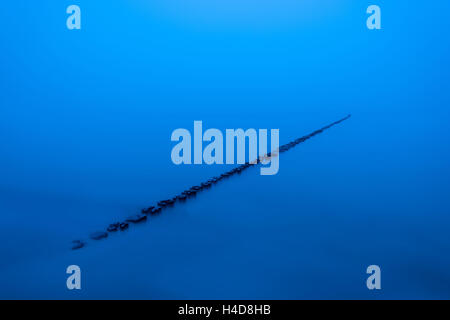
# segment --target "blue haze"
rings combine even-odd
[[[307,298],[330,299],[446,299],[450,298],[450,156],[449,1],[445,1],[253,0],[207,1],[203,0],[27,1],[2,2],[0,16],[0,299],[120,299],[290,299]],[[282,144],[350,114],[354,117],[282,155],[279,175],[262,177],[254,168],[211,189],[185,205],[177,206],[151,221],[75,252],[70,250],[71,240],[88,238],[89,234],[223,171],[228,166],[175,166],[170,160],[170,135],[175,128],[192,128],[194,120],[202,120],[205,128],[279,128]],[[82,291],[67,291],[65,268],[73,263],[82,267]],[[382,8],[382,31],[369,31],[366,27],[366,7],[376,3]],[[67,31],[65,8],[72,3],[82,8],[82,30]],[[366,290],[366,268],[375,263],[382,269],[382,291]]]

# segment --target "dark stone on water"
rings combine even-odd
[[[175,200],[173,199],[169,199],[167,200],[163,200],[158,202],[158,206],[163,207],[168,206],[166,205],[171,205],[175,203]]]
[[[95,232],[90,235],[90,238],[94,240],[100,240],[108,237],[108,233],[104,232]]]
[[[158,206],[163,207],[167,205],[166,201],[164,199],[163,201],[159,201],[158,204]]]
[[[152,205],[151,207],[144,209],[143,208],[141,212],[144,214],[146,214],[151,213],[154,208]]]
[[[114,232],[118,231],[119,227],[120,227],[120,223],[116,223],[109,225],[109,226],[107,230],[109,232]]]
[[[146,220],[147,220],[147,216],[146,215],[138,214],[137,215],[131,216],[125,220],[128,222],[137,223],[138,223],[142,222]]]
[[[156,214],[161,212],[162,208],[160,207],[156,207],[158,208],[153,209],[152,214]]]
[[[85,245],[85,243],[79,240],[75,240],[77,241],[73,241],[72,251],[73,250],[77,250],[83,248]]]

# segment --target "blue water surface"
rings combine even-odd
[[[242,0],[214,1],[197,0],[33,1],[18,0],[2,3],[0,13],[0,299],[439,299],[450,299],[450,153],[449,2],[445,0],[427,1]],[[206,179],[233,168],[225,165],[175,166],[170,159],[172,131],[178,128],[193,130],[193,120],[202,120],[205,128],[279,128],[281,144],[290,141],[352,113],[351,119],[281,155],[278,175],[261,176],[255,167],[142,224],[100,242],[89,241],[83,250],[70,251],[72,239],[88,239],[89,234]],[[66,287],[66,267],[73,264],[82,267],[82,291],[69,291]],[[381,266],[382,290],[369,291],[366,286],[366,268],[373,264]],[[66,8],[75,3],[82,9],[82,30],[66,29]],[[366,8],[375,3],[382,9],[382,30],[368,30]]]

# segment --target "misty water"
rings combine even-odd
[[[236,14],[234,1],[221,12],[199,0],[181,10],[173,0],[169,5],[147,5],[142,1],[113,3],[106,12],[102,4],[80,1],[85,21],[80,32],[68,32],[60,16],[61,9],[51,1],[26,5],[21,1],[5,4],[9,10],[0,12],[0,20],[10,28],[1,28],[0,121],[0,298],[204,299],[391,298],[450,298],[450,223],[449,110],[449,47],[442,30],[448,29],[448,20],[436,18],[447,11],[449,4],[421,4],[404,10],[409,2],[384,3],[384,29],[374,34],[365,28],[365,4],[327,1],[321,7],[311,1],[296,5],[286,0],[286,7],[273,12],[267,3],[255,13],[247,3]],[[262,177],[254,167],[143,223],[99,241],[89,240],[89,235],[175,194],[234,167],[223,165],[174,165],[171,160],[171,133],[178,128],[192,129],[194,120],[202,120],[205,128],[280,129],[280,143],[286,143],[352,113],[352,118],[281,155],[278,175]],[[82,269],[82,291],[66,290],[66,267],[75,264]],[[373,264],[381,266],[382,291],[368,291],[366,268]],[[88,240],[84,249],[72,251],[72,240]],[[420,28],[408,29],[409,21],[420,23]]]

